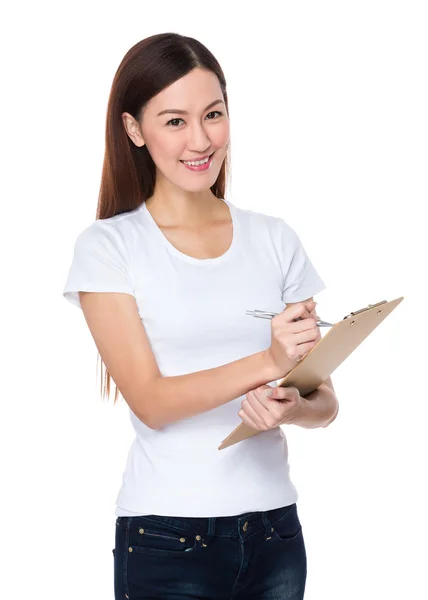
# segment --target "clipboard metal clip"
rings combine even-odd
[[[353,312],[352,312],[348,315],[345,316],[344,319],[350,318],[356,315],[364,312],[370,309],[387,303],[387,299],[382,301],[375,304],[370,304],[366,307],[357,311]]]

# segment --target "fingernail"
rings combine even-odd
[[[271,396],[272,394],[272,389],[265,389],[265,395],[267,396]]]

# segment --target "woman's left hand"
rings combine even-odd
[[[242,407],[238,414],[244,423],[258,431],[266,431],[277,427],[281,424],[291,424],[303,414],[307,400],[301,396],[297,388],[292,386],[288,387],[272,387],[267,385],[263,385],[247,393],[245,398],[242,402]],[[265,394],[266,391],[271,391],[271,396]]]

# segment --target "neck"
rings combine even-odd
[[[168,227],[178,227],[183,226],[196,228],[222,218],[229,213],[229,209],[222,200],[213,195],[212,190],[193,192],[182,190],[172,193],[165,193],[155,189],[154,193],[150,198],[146,200],[146,205],[155,220],[163,226]]]

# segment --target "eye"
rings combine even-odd
[[[218,111],[211,111],[207,116],[210,114],[214,114],[217,113],[218,115],[222,115],[222,112]]]
[[[184,120],[179,118],[175,118],[173,119],[172,119],[165,124],[168,126],[177,127],[177,125],[173,125],[173,122],[180,121]]]
[[[172,124],[175,123],[178,121],[183,121],[183,119],[179,118],[175,118],[170,120],[166,123],[167,126],[174,127],[178,127],[178,124]],[[216,113],[221,116],[223,113],[219,111],[211,111],[211,112],[207,114],[207,118],[210,114],[211,115]],[[214,119],[210,119],[208,120],[212,120]]]

